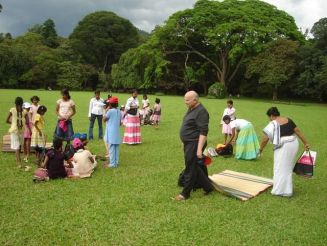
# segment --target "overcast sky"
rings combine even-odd
[[[150,32],[157,25],[161,25],[171,14],[177,11],[192,7],[196,0],[0,0],[0,2],[3,8],[0,14],[0,32],[5,33],[9,32],[15,36],[20,35],[26,32],[28,28],[36,24],[42,24],[46,19],[50,18],[54,20],[58,34],[66,37],[72,32],[74,28],[83,17],[88,14],[96,11],[103,10],[113,11],[120,16],[129,19],[137,28]],[[303,29],[311,28],[315,22],[324,17],[327,17],[327,0],[264,0],[270,3],[285,11],[294,17],[296,22],[297,26]]]

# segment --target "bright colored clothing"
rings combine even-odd
[[[125,107],[126,112],[127,111],[133,106],[133,107],[137,106],[137,107],[139,106],[139,102],[137,98],[131,97],[127,100]]]
[[[240,119],[236,119],[230,123],[232,129],[235,128],[239,131],[238,137],[236,141],[236,149],[235,158],[238,159],[242,159],[247,160],[256,159],[259,152],[259,142],[254,129],[253,125],[249,122],[245,120]]]
[[[121,142],[120,133],[120,129],[121,115],[120,110],[113,108],[111,109],[109,109],[105,117],[107,119],[106,130],[106,136],[107,134],[105,141],[109,144],[120,144]]]
[[[72,109],[75,105],[74,101],[70,99],[66,101],[62,99],[60,99],[56,102],[58,106],[59,104],[59,114],[61,117],[62,118],[70,118],[73,113],[73,109]]]
[[[29,111],[24,110],[23,113],[24,130],[23,135],[24,139],[30,139],[31,137],[31,133],[33,126],[33,125],[31,117],[31,113],[30,115]],[[28,118],[28,122],[26,122],[26,115]]]
[[[29,112],[30,114],[32,125],[35,119],[35,115],[37,114],[37,111],[39,107],[39,105],[37,105],[31,104],[31,107]]]
[[[128,113],[126,117],[125,130],[123,139],[123,143],[130,144],[140,144],[141,142],[141,136],[140,123],[140,119],[138,115],[134,116],[129,114]]]
[[[9,112],[11,113],[11,125],[8,132],[10,133],[21,134],[23,130],[24,127],[23,114],[22,112],[18,113],[16,107],[12,107]]]
[[[160,122],[161,112],[161,105],[159,104],[155,104],[154,107],[153,115],[152,115],[151,119],[154,123],[158,123]]]
[[[32,131],[31,142],[31,146],[34,147],[38,146],[39,147],[45,147],[45,135],[43,130],[44,128],[45,123],[43,115],[37,114],[35,115],[35,119]],[[36,128],[36,126],[37,126],[41,133],[40,135],[39,131]]]
[[[120,134],[121,114],[120,110],[115,108],[111,108],[113,109],[109,109],[105,117],[107,119],[106,132],[106,137],[105,141],[109,144],[110,166],[111,167],[117,167],[119,160],[119,146],[121,142]]]

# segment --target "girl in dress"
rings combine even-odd
[[[42,105],[43,106],[39,106],[38,110],[34,120],[32,132],[31,141],[31,147],[35,148],[39,148],[44,149],[45,147],[46,137],[45,139],[44,128],[45,124],[44,115],[46,113],[47,109],[46,107]],[[37,164],[41,164],[41,156],[39,152],[37,150],[36,152],[37,160]]]
[[[71,141],[74,134],[72,121],[72,117],[76,114],[76,110],[74,101],[71,98],[68,89],[63,89],[61,92],[62,98],[57,101],[56,109],[56,113],[58,117],[58,120],[57,125],[55,131],[55,137],[58,138],[62,139],[63,141],[67,141],[68,143]]]
[[[160,99],[158,98],[155,99],[155,104],[153,110],[153,114],[151,118],[153,118],[150,120],[152,120],[155,127],[158,128],[159,126],[160,118],[161,114],[161,110]]]
[[[141,124],[144,124],[144,119],[147,115],[149,110],[150,105],[149,100],[146,94],[143,95],[142,105],[142,109],[140,110],[140,114]]]
[[[34,96],[30,98],[31,102],[31,107],[29,112],[30,114],[29,118],[30,117],[31,119],[32,126],[33,128],[33,124],[36,113],[37,115],[37,110],[39,106],[40,97],[39,99],[39,97],[35,95],[36,96]]]
[[[27,102],[26,101],[23,105],[23,113],[24,125],[25,127],[23,135],[24,139],[23,145],[24,149],[24,159],[23,157],[24,162],[28,162],[29,154],[30,156],[31,138],[33,125],[31,117],[32,117],[32,113],[31,115],[30,112],[31,104]]]
[[[224,144],[226,144],[229,135],[230,139],[232,135],[232,130],[230,126],[223,121],[223,117],[226,115],[228,115],[232,121],[236,119],[235,117],[235,113],[236,109],[233,106],[233,102],[232,100],[228,100],[227,102],[227,106],[224,111],[222,117],[221,122],[222,132],[224,135]]]
[[[18,168],[22,168],[20,153],[20,149],[22,141],[22,136],[24,124],[23,121],[23,110],[22,106],[23,104],[23,100],[20,96],[15,99],[15,107],[11,108],[7,117],[6,122],[6,123],[10,124],[10,128],[9,130],[11,142],[11,149],[15,150],[16,158],[16,163],[18,167]],[[28,119],[26,116],[26,120],[28,121]]]

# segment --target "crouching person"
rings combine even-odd
[[[65,165],[65,159],[62,147],[63,143],[61,139],[55,138],[53,141],[53,148],[47,151],[44,161],[41,166],[41,168],[39,168],[35,171],[33,180],[36,181],[48,181],[49,179],[66,178],[67,176],[67,171],[65,170],[68,170]],[[67,167],[72,167],[72,165],[67,163]]]
[[[78,138],[73,139],[73,146],[75,150],[75,153],[72,159],[74,167],[73,170],[73,174],[74,178],[82,178],[91,177],[92,174],[97,164],[96,160],[95,159],[95,155],[92,155],[90,151],[85,149],[84,150],[84,145],[82,141]]]

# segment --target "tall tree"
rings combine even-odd
[[[98,69],[103,71],[109,74],[111,70],[111,66],[118,61],[120,55],[130,48],[138,46],[139,38],[137,29],[127,20],[118,16],[112,12],[100,11],[87,15],[78,25],[70,36],[72,46],[82,57],[85,63],[92,64]]]
[[[313,28],[312,26],[311,32],[314,37],[314,43],[317,48],[321,50],[327,55],[327,18],[321,18],[318,22],[314,23]]]
[[[171,16],[163,27],[156,30],[154,34],[159,36],[163,49],[166,54],[173,53],[181,53],[179,54],[191,53],[197,55],[204,61],[209,62],[216,73],[216,79],[228,87],[235,76],[242,62],[247,57],[261,50],[264,44],[274,40],[279,37],[285,37],[294,40],[303,40],[302,34],[298,31],[293,18],[286,13],[267,3],[256,0],[247,0],[243,1],[233,0],[226,0],[222,2],[205,0],[199,0],[195,5],[193,9],[184,10],[176,13]]]
[[[255,57],[249,64],[247,70],[247,77],[251,77],[253,75],[257,75],[259,78],[259,83],[269,85],[273,93],[273,100],[277,100],[278,90],[286,81],[290,80],[296,69],[297,55],[299,46],[297,42],[289,40],[281,39],[277,39],[279,40],[273,41],[269,44],[267,49]]]

